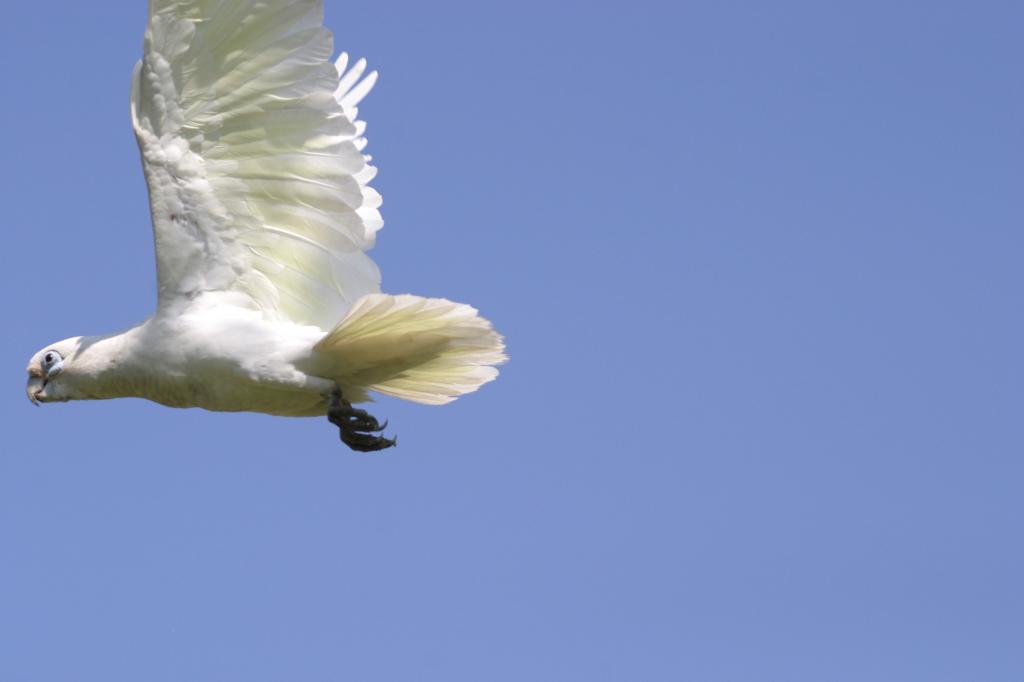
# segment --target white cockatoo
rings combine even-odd
[[[157,265],[158,297],[156,313],[140,325],[116,334],[71,338],[45,347],[30,359],[27,392],[33,403],[137,396],[169,406],[293,416],[326,416],[340,428],[342,441],[357,450],[378,450],[394,445],[373,416],[351,406],[375,392],[425,404],[444,404],[494,379],[505,358],[503,340],[473,307],[444,300],[380,293],[379,269],[366,254],[382,224],[380,195],[368,186],[376,171],[363,154],[365,124],[357,119],[357,105],[375,84],[376,72],[364,76],[365,60],[349,65],[346,53],[332,63],[333,35],[322,26],[322,0],[150,0],[143,59],[135,67],[131,91],[131,114],[149,191]]]

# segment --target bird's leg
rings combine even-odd
[[[390,439],[374,434],[383,431],[387,425],[387,421],[382,425],[371,415],[364,410],[353,407],[349,401],[345,400],[339,389],[330,395],[327,415],[329,421],[339,427],[341,440],[353,450],[364,452],[379,451],[396,445],[398,439]]]

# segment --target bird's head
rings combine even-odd
[[[74,337],[45,347],[34,355],[27,366],[28,376],[27,393],[30,401],[37,405],[44,402],[54,402],[71,400],[73,396],[69,378],[74,376],[74,361],[81,344],[81,337]]]

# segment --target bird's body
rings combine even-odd
[[[270,323],[259,311],[233,304],[234,295],[217,292],[198,297],[180,309],[161,312],[136,327],[115,335],[81,338],[77,356],[83,371],[67,375],[68,389],[77,392],[79,398],[104,399],[123,397],[143,398],[172,407],[198,407],[214,411],[251,411],[283,416],[323,416],[328,406],[324,396],[332,391],[332,382],[306,373],[301,367],[313,371],[317,363],[313,348],[325,333],[317,327],[284,322]],[[57,393],[55,400],[65,399]]]
[[[73,338],[44,348],[30,360],[28,393],[33,402],[139,397],[174,407],[197,407],[217,411],[252,411],[284,416],[328,416],[341,427],[343,440],[356,449],[380,449],[394,442],[371,434],[380,430],[375,419],[351,406],[377,392],[428,404],[443,404],[494,378],[504,357],[502,339],[473,308],[445,300],[381,294],[378,268],[366,254],[381,226],[380,197],[368,184],[376,172],[362,152],[366,143],[356,107],[377,80],[375,72],[363,78],[363,60],[349,68],[346,54],[331,63],[332,37],[322,26],[322,0],[152,0],[144,53],[132,79],[131,114],[149,190],[157,264],[158,305],[152,318],[118,335]]]

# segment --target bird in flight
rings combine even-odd
[[[473,307],[441,299],[381,294],[379,269],[367,255],[382,224],[380,195],[368,185],[377,171],[363,153],[365,124],[357,118],[357,106],[376,82],[376,71],[364,76],[365,60],[349,65],[345,52],[334,62],[332,34],[323,26],[323,0],[151,0],[142,60],[135,66],[131,91],[131,117],[148,186],[156,254],[158,294],[156,312],[141,324],[120,333],[70,338],[42,348],[29,362],[28,397],[34,403],[138,396],[171,407],[199,407],[216,411],[249,411],[284,416],[325,416],[340,429],[341,440],[356,451],[377,451],[395,444],[375,417],[352,404],[369,401],[371,391],[425,404],[445,404],[495,378],[505,357],[503,339]]]

